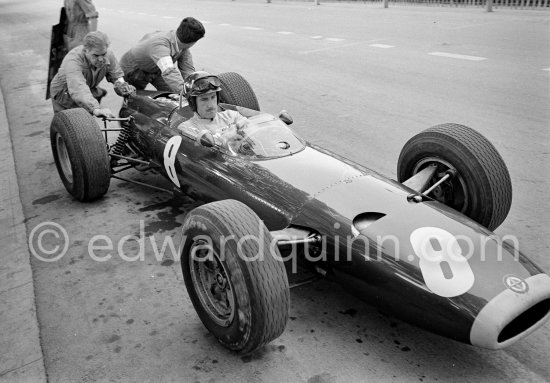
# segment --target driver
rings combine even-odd
[[[233,110],[228,110],[218,111],[219,96],[221,91],[221,80],[216,76],[204,71],[197,71],[188,76],[185,81],[183,92],[191,108],[194,112],[194,116],[188,120],[181,123],[178,128],[181,132],[197,137],[207,132],[212,134],[216,143],[224,145],[242,138],[239,132],[245,127],[248,120],[238,112]]]

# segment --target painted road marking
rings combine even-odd
[[[305,51],[297,52],[300,54],[307,54],[319,52],[324,51],[337,49],[344,48],[361,44],[360,42],[354,42],[356,43],[352,43],[340,45],[336,45],[334,46],[317,49]]]
[[[483,57],[465,55],[457,54],[442,52],[431,52],[428,54],[435,56],[445,57],[459,59],[474,61],[480,61],[487,60],[487,58]]]
[[[442,52],[430,52],[428,55],[474,61],[480,61],[487,60],[487,58],[483,57]],[[350,44],[342,45],[337,47],[325,48],[299,52],[301,54],[306,54],[343,47],[347,47],[356,45],[360,43],[352,43]],[[385,49],[393,48],[396,46],[384,44],[369,44],[370,47]],[[341,42],[346,40],[341,38],[328,37],[324,40],[332,42]],[[242,29],[258,31],[263,30],[263,28],[248,26],[242,26]],[[275,33],[283,35],[293,35],[296,33],[289,31],[279,31]],[[113,11],[121,13],[129,13],[122,10],[118,10],[107,8],[102,8],[108,11]],[[325,38],[321,35],[310,36],[311,39],[318,40]],[[173,16],[158,16],[167,19],[177,19]],[[224,23],[218,25],[224,27],[232,25],[230,24]],[[542,68],[541,70],[550,72],[550,67],[546,68]],[[142,12],[132,12],[141,15],[148,15]],[[211,23],[208,21],[201,21],[205,24]],[[464,27],[463,26],[459,27],[451,28],[449,29],[456,29]],[[157,15],[149,15],[156,18]]]
[[[550,67],[548,68],[543,68],[542,70],[546,71],[550,71]]]

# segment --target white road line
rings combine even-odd
[[[253,30],[258,31],[263,29],[264,28],[254,27],[248,26],[244,26],[241,28],[248,30]]]
[[[442,52],[431,52],[428,54],[436,56],[452,58],[459,59],[474,61],[480,61],[487,60],[487,58],[483,57],[465,55],[457,54]]]
[[[294,32],[286,31],[281,31],[277,32],[278,34],[285,35],[290,35],[294,34]]]
[[[446,30],[455,30],[464,29],[481,26],[486,27],[486,24],[469,24],[467,25],[463,25],[447,27],[441,27],[441,29]]]
[[[315,35],[317,36],[311,36],[312,39],[321,39],[324,37],[320,35]]]
[[[352,43],[341,45],[336,45],[334,46],[317,49],[305,51],[298,52],[298,54],[307,54],[319,52],[324,51],[337,49],[344,48],[361,44],[360,42],[354,42],[356,43]]]
[[[327,41],[336,42],[340,42],[345,40],[341,38],[340,38],[326,38]]]
[[[369,46],[378,48],[387,49],[392,48],[395,46],[383,44],[371,44]]]
[[[225,26],[223,27],[227,26],[231,26],[231,24],[223,23],[225,24],[218,24],[221,26]]]
[[[550,71],[550,67],[548,68],[543,68],[542,70],[546,71]]]

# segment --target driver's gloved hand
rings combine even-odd
[[[115,82],[114,87],[115,93],[121,97],[125,97],[131,95],[135,95],[136,91],[136,88],[126,82]]]
[[[236,126],[237,131],[239,131],[247,127],[248,123],[248,119],[244,119],[239,121],[235,124]]]

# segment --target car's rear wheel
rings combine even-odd
[[[226,72],[218,75],[222,84],[221,88],[222,88],[220,96],[220,102],[243,107],[259,111],[260,107],[255,93],[247,80],[243,78],[240,74],[233,72]]]
[[[462,213],[491,230],[495,230],[505,219],[511,207],[512,195],[512,186],[508,170],[502,158],[490,141],[476,131],[466,126],[450,123],[435,126],[425,130],[411,138],[404,146],[400,154],[397,167],[398,182],[403,182],[428,166],[436,165],[437,169],[433,178],[430,182],[434,184],[450,170],[455,173],[451,180],[442,184],[434,189],[430,196]]]
[[[50,127],[50,140],[53,154],[58,172],[63,183],[68,192],[76,199],[80,201],[91,201],[101,197],[108,191],[110,180],[110,168],[106,142],[95,119],[85,109],[78,108],[61,111],[55,114]]]
[[[183,275],[189,296],[203,324],[226,348],[242,353],[248,353],[253,351],[281,335],[287,323],[289,312],[289,285],[285,269],[278,250],[272,239],[271,235],[261,220],[249,207],[235,200],[225,200],[204,205],[190,212],[184,221],[181,261]]]

